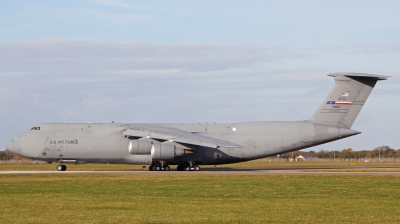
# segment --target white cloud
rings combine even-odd
[[[382,67],[396,71],[395,65],[387,66],[390,61],[394,59],[396,54],[400,54],[400,45],[396,44],[390,45],[368,45],[342,46],[319,48],[293,49],[263,45],[184,43],[175,43],[167,44],[142,42],[138,43],[126,42],[122,43],[106,41],[82,39],[42,39],[38,40],[0,44],[0,75],[12,74],[29,75],[50,75],[54,76],[63,75],[72,82],[79,80],[93,81],[89,75],[107,75],[102,78],[97,76],[96,80],[105,78],[120,79],[125,76],[141,77],[145,76],[160,77],[235,77],[239,76],[244,77],[249,75],[261,77],[269,73],[279,74],[279,79],[282,79],[284,74],[292,74],[292,79],[307,73],[316,77],[318,70],[325,70],[329,72],[344,71],[354,71],[376,73],[374,69]],[[386,53],[395,54],[385,60],[381,57]],[[335,70],[321,69],[327,65],[334,67]],[[77,74],[80,74],[78,79],[75,79]],[[376,58],[382,58],[377,62]]]
[[[366,54],[387,53],[400,53],[400,44],[368,44],[370,45],[364,44],[355,44],[357,45],[345,46],[340,46],[316,47],[310,47],[306,48],[307,51],[315,53],[316,52],[340,52],[346,54]]]
[[[172,44],[140,43],[121,43],[93,40],[44,39],[32,41],[0,44],[0,72],[21,72],[28,71],[32,73],[49,74],[60,74],[82,72],[103,72],[121,74],[144,70],[159,70],[204,71],[224,70],[234,68],[245,68],[254,67],[262,64],[301,57],[301,53],[291,52],[284,48],[261,45],[239,45],[217,44],[186,43]]]
[[[0,87],[0,105],[8,105],[8,107],[0,107],[1,114],[5,114],[6,112],[6,111],[10,110],[10,106],[13,105],[15,105],[18,100],[20,97],[20,93],[16,90],[12,89],[8,87]]]

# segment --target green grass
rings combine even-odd
[[[314,170],[305,170],[305,172],[400,172],[400,168],[367,168],[369,167],[362,169],[356,169],[358,168],[352,169],[332,169]]]
[[[0,223],[7,223],[269,223],[400,223],[399,203],[400,199],[400,176],[351,176],[317,175],[296,176],[282,175],[261,175],[257,176],[237,175],[191,175],[186,173],[177,175],[82,175],[72,174],[0,175]]]
[[[104,164],[83,164],[79,165],[69,164],[64,164],[67,166],[67,170],[70,171],[92,171],[90,170],[97,171],[123,171],[144,170],[148,170],[148,166],[147,165],[145,169],[144,167],[140,165],[136,165]],[[8,170],[22,170],[24,171],[29,170],[50,171],[55,171],[58,164],[54,163],[52,164],[0,164],[0,171],[3,170],[3,171]]]
[[[215,167],[228,168],[226,167],[239,168],[244,168],[267,167],[308,167],[323,166],[327,167],[340,166],[346,166],[350,167],[348,162],[243,162],[232,164],[218,165]],[[99,171],[121,171],[144,170],[148,170],[148,165],[144,169],[142,165],[130,165],[108,164],[83,164],[79,165],[67,164],[67,171],[86,171],[90,170]],[[47,170],[52,171],[56,169],[57,164],[0,164],[0,171],[3,170]],[[400,169],[400,162],[389,162],[361,163],[357,162],[355,166],[399,166]],[[200,166],[203,168],[207,168],[214,167],[216,166]],[[175,169],[176,165],[171,168]]]

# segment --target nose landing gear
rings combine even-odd
[[[59,164],[57,167],[57,171],[65,171],[67,169],[66,165]]]

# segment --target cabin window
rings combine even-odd
[[[32,130],[40,130],[40,127],[34,127],[32,128],[30,129]]]

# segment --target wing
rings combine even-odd
[[[201,146],[215,148],[224,147],[228,147],[233,148],[242,147],[242,146],[234,143],[197,134],[196,134],[178,129],[158,126],[143,126],[139,127],[135,126],[136,127],[129,127],[121,134],[134,137],[146,137],[154,139],[158,139],[168,141],[172,141],[180,143],[184,143],[188,144]]]

